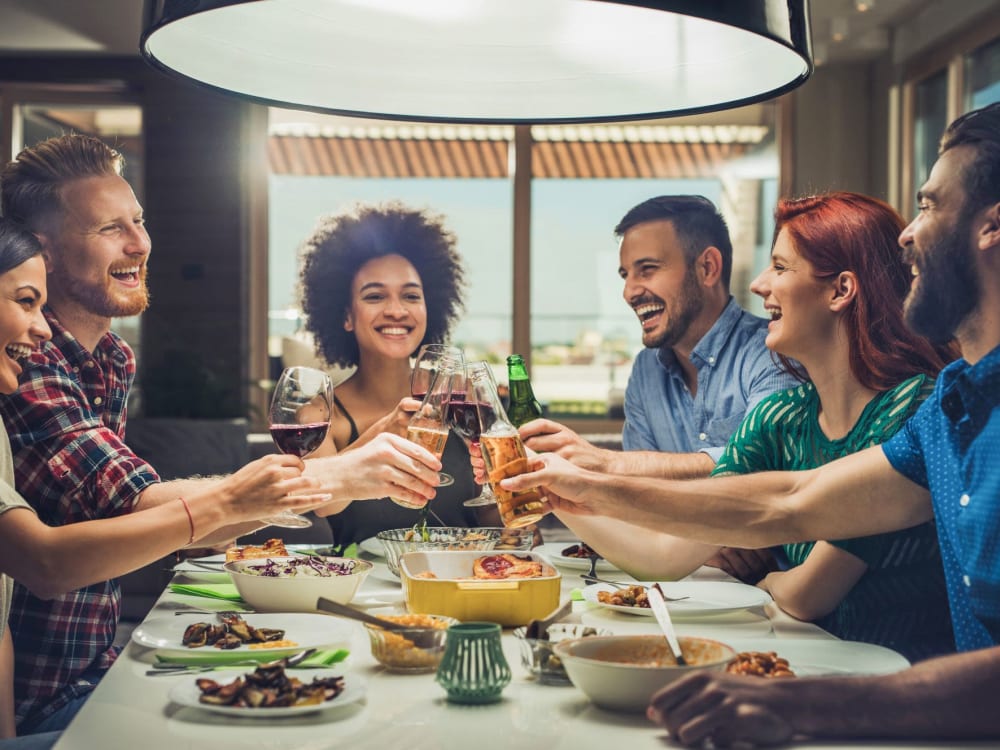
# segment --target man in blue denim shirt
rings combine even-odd
[[[567,428],[549,420],[535,420],[520,430],[528,446],[537,451],[554,451],[583,467],[604,472],[666,478],[708,477],[729,439],[749,409],[768,394],[798,384],[792,376],[780,370],[765,345],[767,321],[740,309],[729,293],[733,249],[725,221],[711,202],[700,196],[656,196],[632,208],[614,228],[621,240],[619,273],[624,282],[623,297],[639,318],[645,349],[637,355],[625,393],[624,453],[595,448]],[[575,519],[570,525],[578,535],[617,564],[629,557],[636,562],[631,529]],[[742,579],[754,581],[773,566],[771,556],[749,550],[724,549],[709,562]],[[671,547],[669,554],[675,557],[679,551]],[[692,559],[705,557],[700,550]],[[661,554],[650,550],[650,558]]]
[[[903,672],[878,677],[757,681],[733,675],[698,674],[669,685],[654,696],[647,714],[684,745],[757,746],[785,743],[797,737],[961,738],[1000,739],[1000,576],[1000,310],[1000,102],[958,117],[942,136],[939,158],[918,194],[919,214],[898,238],[915,277],[904,307],[908,324],[937,343],[956,338],[964,357],[942,370],[932,394],[899,433],[885,443],[806,472],[776,472],[684,482],[604,476],[583,471],[555,457],[539,456],[543,469],[503,482],[507,490],[544,485],[553,508],[565,513],[605,514],[637,525],[708,542],[759,545],[819,538],[838,539],[891,531],[936,519],[958,654],[925,661]]]

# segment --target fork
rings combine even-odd
[[[234,666],[260,666],[266,662],[248,659],[215,664],[196,665],[167,663],[158,663],[153,665],[153,669],[145,672],[147,676],[181,675],[201,673]],[[285,660],[285,668],[293,668],[317,652],[317,648],[310,648],[292,656],[276,660],[280,661]]]
[[[585,574],[581,574],[581,577],[585,579],[589,584],[598,582],[608,584],[620,589],[627,588],[633,585],[641,585],[639,584],[631,584],[623,582],[609,580]],[[664,601],[671,602],[682,601],[690,598],[689,596],[675,597],[670,597],[662,594]]]

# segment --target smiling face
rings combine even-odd
[[[771,317],[765,342],[768,348],[778,353],[798,360],[807,366],[815,352],[828,353],[837,318],[828,304],[834,293],[833,281],[816,278],[814,268],[797,250],[787,231],[783,229],[779,232],[772,249],[770,265],[750,285],[751,291],[762,298],[765,309]]]
[[[351,304],[344,323],[345,330],[354,332],[362,355],[376,353],[395,359],[409,358],[419,346],[426,333],[427,315],[421,279],[413,265],[400,255],[387,255],[368,261],[356,273],[351,286]]]
[[[978,305],[981,295],[973,245],[972,213],[966,207],[966,196],[961,177],[968,162],[975,157],[975,151],[964,145],[945,151],[936,162],[927,181],[918,193],[919,214],[901,233],[899,243],[904,249],[904,259],[911,264],[914,277],[904,307],[906,321],[911,329],[937,343],[947,342]]]
[[[636,313],[641,323],[643,344],[649,348],[673,346],[682,340],[704,307],[704,296],[693,268],[687,262],[681,243],[671,221],[662,220],[640,223],[626,231],[621,240],[619,273],[624,281],[623,297]]]
[[[149,295],[146,285],[147,262],[151,247],[141,208],[127,182],[115,174],[78,179],[66,184],[60,193],[64,209],[61,224],[39,235],[49,264],[49,288],[53,307],[59,309],[71,303],[89,314],[108,318],[137,315],[147,308]]]
[[[51,331],[41,312],[46,292],[46,272],[43,257],[39,255],[29,259],[20,265],[0,275],[0,377],[0,393],[11,394],[18,388],[18,377],[22,371],[20,361],[26,357],[43,341],[51,338]]]

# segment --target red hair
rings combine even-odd
[[[912,278],[910,266],[902,261],[898,238],[905,225],[903,218],[889,205],[874,198],[850,192],[835,192],[805,198],[780,200],[775,211],[775,239],[780,231],[786,231],[798,253],[810,263],[817,278],[831,278],[844,271],[851,271],[857,276],[858,292],[845,314],[849,345],[849,364],[853,375],[865,387],[880,391],[888,390],[918,373],[933,376],[957,354],[951,346],[935,346],[909,329],[903,319],[903,301],[909,291]],[[787,358],[778,355],[785,368],[792,371],[796,369]]]

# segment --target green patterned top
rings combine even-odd
[[[881,644],[897,650],[912,660],[955,650],[944,579],[934,524],[930,522],[892,533],[829,542],[863,560],[869,568],[834,611],[816,623],[840,638]],[[712,476],[774,470],[803,470],[815,468],[836,459],[884,442],[894,434],[933,390],[933,380],[920,374],[877,396],[868,403],[852,430],[842,438],[830,440],[819,426],[820,400],[811,382],[774,394],[760,402],[746,417],[732,437]],[[785,545],[784,549],[793,567],[803,563],[814,546],[814,541]]]

